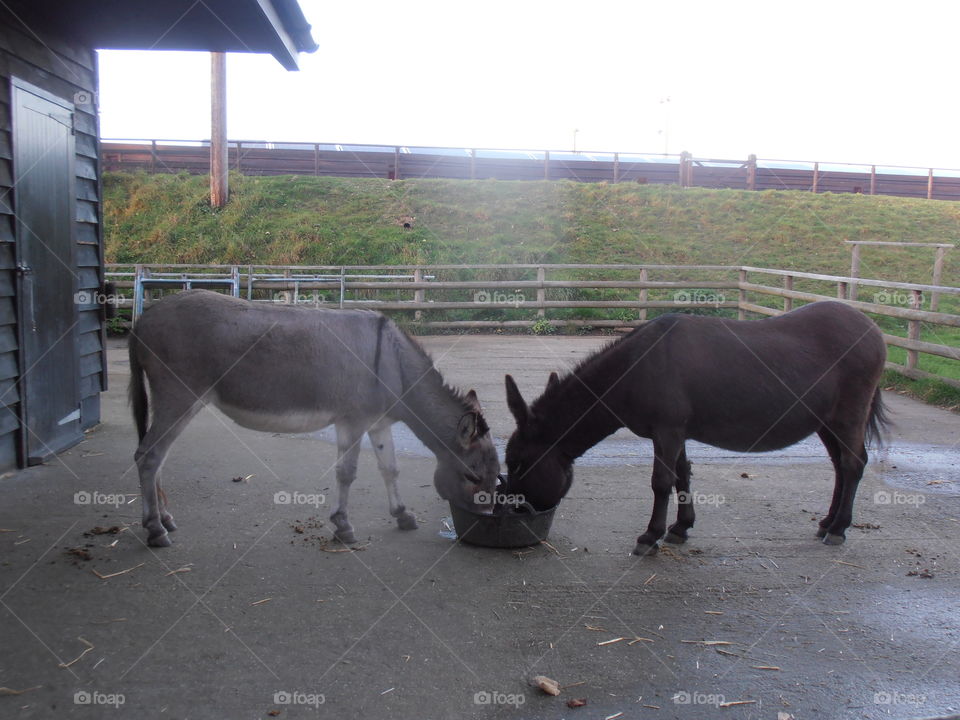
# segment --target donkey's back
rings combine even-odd
[[[375,416],[384,412],[386,399],[383,385],[394,386],[394,369],[380,367],[386,333],[394,341],[395,326],[379,314],[360,310],[321,310],[272,305],[259,305],[204,290],[189,290],[164,299],[144,313],[130,339],[131,366],[141,368],[150,382],[154,414],[170,412],[179,414],[192,404],[214,404],[238,424],[256,430],[279,432],[302,432],[320,429],[343,417]],[[134,395],[135,416],[141,417],[136,407],[140,391]]]

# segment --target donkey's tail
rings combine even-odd
[[[866,444],[875,446],[881,448],[885,445],[886,439],[886,430],[891,424],[887,409],[883,402],[880,388],[877,387],[873,397],[866,427]]]
[[[142,441],[147,431],[149,412],[149,402],[145,382],[145,374],[138,358],[139,339],[133,331],[129,338],[128,344],[131,375],[128,391],[128,395],[137,429],[139,440]]]

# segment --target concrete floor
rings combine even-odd
[[[401,431],[401,495],[422,523],[417,532],[400,532],[392,521],[372,454],[365,450],[351,500],[351,518],[364,547],[352,553],[329,543],[335,448],[319,437],[272,436],[243,430],[213,413],[202,412],[175,446],[164,471],[172,510],[179,525],[173,548],[155,551],[145,546],[132,456],[136,440],[124,399],[128,373],[122,342],[110,341],[110,390],[104,396],[104,423],[58,461],[0,479],[0,718],[500,718],[917,718],[960,713],[960,601],[957,562],[960,551],[960,416],[887,393],[897,426],[892,450],[865,475],[846,545],[828,548],[814,540],[815,522],[829,503],[833,469],[816,442],[761,456],[737,457],[708,448],[691,448],[695,490],[704,498],[690,542],[645,559],[630,555],[636,535],[646,526],[651,499],[649,446],[622,430],[577,463],[574,489],[560,507],[547,545],[519,552],[476,549],[439,536],[449,511],[431,488],[433,463]],[[540,392],[550,369],[562,370],[604,339],[451,336],[424,339],[450,382],[477,388],[501,448],[512,428],[501,385],[505,369],[516,376],[528,400]],[[540,673],[566,686],[559,697],[547,696],[527,683]],[[277,491],[300,492],[306,504],[276,504]],[[121,528],[120,534],[90,534],[96,526]],[[585,698],[587,706],[569,709],[567,700]]]

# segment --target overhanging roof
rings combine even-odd
[[[298,52],[314,52],[318,48],[297,0],[68,0],[7,0],[7,4],[42,40],[42,33],[36,29],[53,27],[65,38],[74,39],[97,49],[184,50],[228,52],[270,53],[288,70],[298,70]]]

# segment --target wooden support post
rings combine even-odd
[[[544,161],[544,180],[550,180],[550,152],[546,150]]]
[[[613,179],[613,183],[616,184],[619,182],[619,153],[614,153]]]
[[[870,181],[870,195],[876,195],[876,165],[871,166]]]
[[[414,293],[414,302],[421,305],[424,301],[424,289],[416,289]],[[414,273],[414,283],[420,283],[423,279],[423,272],[421,268],[415,268]],[[415,321],[420,322],[422,319],[422,310],[416,310],[414,316]]]
[[[756,190],[757,156],[754,154],[749,155],[746,167],[747,174],[746,179],[746,185],[748,190]]]
[[[541,283],[541,286],[537,288],[537,304],[542,305],[545,300],[545,289],[542,284],[545,280],[545,267],[539,266],[537,269],[537,279],[538,283]],[[536,314],[539,319],[545,317],[545,310],[543,307],[539,307]]]
[[[211,57],[211,131],[210,166],[211,206],[217,208],[223,207],[227,203],[229,195],[228,176],[226,83],[226,53],[212,52]]]
[[[320,147],[319,143],[314,143],[314,172],[315,176],[320,176]]]
[[[916,341],[920,339],[920,320],[909,320],[907,339]],[[919,354],[917,350],[907,349],[906,369],[917,369],[918,359]],[[912,290],[913,309],[920,309],[922,306],[922,293],[918,290]]]
[[[818,192],[819,178],[819,163],[815,161],[814,166],[813,175],[812,190],[813,194]]]
[[[851,245],[851,263],[850,276],[853,278],[860,278],[860,245],[856,243]],[[858,294],[858,283],[853,283],[850,289],[850,300],[857,300]]]
[[[927,199],[932,199],[933,197],[934,174],[932,168],[928,170],[927,195]]]
[[[786,275],[784,278],[784,289],[792,292],[794,284],[794,278],[790,275]],[[789,297],[784,297],[784,312],[790,312],[793,308],[793,298]]]
[[[935,249],[935,260],[933,269],[932,284],[937,286],[941,285],[944,261],[947,248],[942,246]],[[939,307],[939,298],[940,294],[932,291],[930,299],[930,312],[937,312]]]
[[[837,299],[844,300],[848,299],[848,283],[843,281],[837,282]]]
[[[648,299],[648,289],[644,287],[639,290],[639,302],[644,305]],[[647,307],[641,307],[638,314],[638,318],[641,322],[645,322],[647,319]],[[648,272],[647,268],[641,268],[640,277],[641,282],[648,282]]]
[[[738,291],[738,319],[743,321],[746,317],[744,306],[747,301],[746,291],[741,287]],[[744,270],[739,270],[739,282],[741,285],[747,283],[747,272]]]

